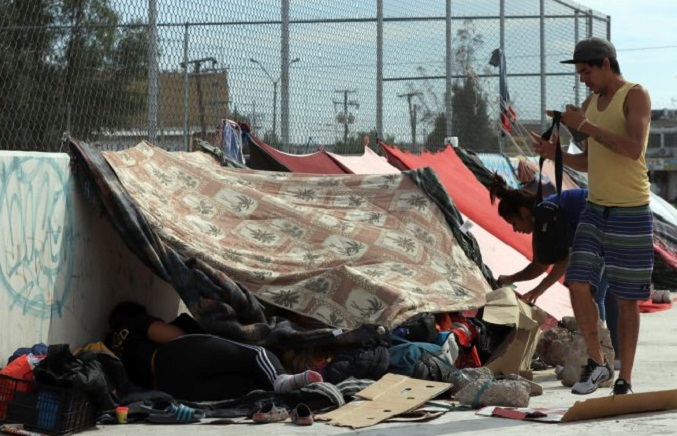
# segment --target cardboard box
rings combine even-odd
[[[349,403],[331,412],[317,416],[317,420],[328,421],[331,425],[352,427],[353,429],[371,426],[397,415],[414,410],[427,401],[438,396],[450,388],[452,384],[410,378],[405,376],[388,373],[378,381],[356,394],[356,399]]]
[[[528,371],[540,336],[540,326],[547,318],[547,314],[539,308],[530,305],[521,300],[511,288],[505,287],[486,294],[487,301],[484,310],[483,321],[493,324],[515,327],[508,336],[493,353],[486,366],[496,374],[516,374],[522,371]]]

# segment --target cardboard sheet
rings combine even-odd
[[[666,390],[659,391],[595,398],[583,401],[576,402],[566,413],[562,418],[562,422],[569,422],[627,414],[677,409],[677,390]]]
[[[576,402],[572,407],[531,408],[513,408],[490,406],[480,409],[476,414],[483,416],[503,417],[508,419],[525,420],[550,423],[565,422],[571,422],[637,413],[642,413],[677,409],[677,390],[660,391],[595,398]]]
[[[405,376],[388,373],[378,381],[357,394],[356,399],[340,408],[326,414],[318,415],[317,420],[325,420],[332,425],[349,427],[355,429],[375,425],[387,419],[403,413],[412,411],[428,400],[437,396],[449,389],[452,384],[446,383],[413,379]]]

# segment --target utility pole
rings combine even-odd
[[[259,67],[273,84],[273,116],[272,127],[272,137],[277,139],[276,127],[277,113],[277,94],[278,84],[282,76],[280,75],[276,80],[273,77],[263,65],[256,59],[252,57],[250,60],[253,63],[257,64]],[[289,65],[293,64],[300,61],[300,58],[297,57],[289,62]],[[284,149],[285,144],[283,144]]]
[[[206,62],[211,62],[212,68],[216,65],[218,61],[212,57],[204,58],[193,60],[188,61],[189,65],[191,62],[194,66],[194,74],[196,77],[196,85],[198,97],[199,116],[202,136],[202,140],[206,138],[206,132],[205,109],[203,101],[203,95],[201,85],[201,65]],[[181,62],[181,68],[188,68],[185,62]]]
[[[397,96],[401,98],[406,96],[408,104],[410,119],[410,123],[412,139],[412,145],[416,145],[416,115],[417,105],[412,104],[412,97],[419,97],[419,99],[422,99],[422,92],[409,92],[411,93],[400,94]]]
[[[354,116],[348,112],[348,107],[353,106],[359,109],[359,104],[354,100],[348,100],[348,94],[355,93],[357,90],[351,90],[346,89],[342,90],[337,90],[334,92],[343,94],[343,102],[334,100],[334,105],[339,104],[343,104],[343,112],[337,115],[337,119],[338,123],[344,125],[344,138],[343,142],[345,147],[347,144],[349,129],[348,125],[354,123]]]

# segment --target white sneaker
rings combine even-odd
[[[608,362],[605,360],[604,366],[597,364],[593,359],[589,358],[587,365],[584,366],[581,376],[580,381],[573,385],[571,393],[583,395],[592,393],[598,388],[600,384],[613,378],[613,370]]]

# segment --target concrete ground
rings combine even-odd
[[[248,434],[281,436],[286,435],[350,435],[373,436],[398,435],[414,436],[453,435],[475,435],[499,434],[503,436],[522,436],[526,434],[569,435],[576,434],[583,435],[592,434],[601,435],[626,434],[645,435],[677,433],[677,410],[610,417],[605,419],[556,424],[540,423],[477,416],[471,411],[460,411],[448,412],[438,419],[423,423],[384,423],[358,430],[333,426],[319,422],[309,427],[297,427],[288,422],[262,425],[248,424],[210,425],[205,424],[173,425],[131,424],[126,425],[102,426],[83,433],[92,436],[152,435],[165,436],[194,434],[227,436]],[[638,393],[677,388],[677,325],[674,321],[675,308],[665,311],[641,315],[641,326],[640,339],[633,377],[634,390]],[[572,405],[577,401],[610,395],[610,388],[602,388],[589,396],[575,396],[555,378],[553,370],[534,374],[544,389],[544,395],[530,399],[530,407]]]

